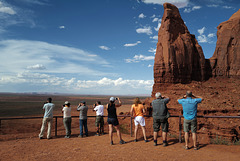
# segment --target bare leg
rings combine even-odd
[[[117,133],[118,136],[120,141],[122,140],[120,129],[118,124],[117,126],[115,126]]]
[[[146,135],[146,133],[145,126],[142,126],[142,130],[144,138],[144,140],[147,140]]]
[[[194,147],[197,147],[197,134],[196,133],[192,133],[192,136]]]
[[[112,142],[113,138],[112,140],[113,136],[113,128],[112,124],[109,124],[109,134],[110,142]]]
[[[162,137],[163,141],[167,141],[167,132],[162,132]]]
[[[136,140],[137,140],[137,136],[138,128],[138,124],[137,126],[136,124],[134,133],[135,139]]]
[[[154,140],[157,140],[158,134],[158,132],[154,132]]]
[[[187,132],[185,132],[185,146],[188,147],[189,137],[189,133]]]

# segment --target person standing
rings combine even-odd
[[[125,144],[125,142],[122,138],[119,126],[118,118],[117,117],[116,108],[121,106],[121,102],[119,98],[117,97],[116,99],[113,97],[111,97],[110,100],[109,104],[107,104],[108,118],[107,123],[108,121],[109,127],[109,132],[110,144],[113,145],[113,125],[116,128],[117,134],[119,138],[120,142],[118,143],[123,144]],[[116,101],[117,99],[119,104],[115,104],[115,99]]]
[[[45,109],[44,116],[42,122],[42,124],[39,136],[40,139],[43,139],[43,137],[46,125],[48,123],[47,139],[51,139],[51,130],[53,118],[53,109],[55,106],[52,102],[52,98],[48,98],[47,101],[48,102],[44,104],[43,109],[44,111]]]
[[[169,97],[161,96],[161,93],[159,92],[158,91],[155,95],[156,99],[152,101],[152,106],[153,110],[152,114],[153,118],[153,122],[154,136],[154,146],[157,146],[157,141],[158,133],[160,129],[160,125],[162,129],[162,133],[163,145],[164,147],[168,145],[167,140],[167,134],[169,126],[168,119],[170,116],[168,109],[166,104],[170,101],[170,98]]]
[[[97,129],[96,137],[97,135],[98,137],[101,133],[103,136],[104,132],[104,117],[103,119],[104,111],[104,106],[100,104],[102,103],[99,101],[97,101],[95,105],[94,103],[94,111],[96,111],[96,118],[95,125]]]
[[[63,106],[62,113],[63,111],[63,123],[66,130],[66,134],[65,138],[70,138],[71,134],[71,124],[72,120],[71,115],[71,109],[70,104],[67,100]]]
[[[190,130],[189,126],[191,127],[192,137],[194,146],[194,150],[198,150],[197,141],[197,133],[196,135],[197,129],[197,104],[202,102],[203,100],[203,98],[202,97],[193,95],[191,91],[187,91],[185,95],[182,97],[178,99],[178,103],[182,105],[183,109],[184,124],[183,125],[184,130],[185,134],[185,149],[188,150],[189,148],[188,144],[189,142],[189,130]]]
[[[88,135],[87,118],[88,106],[87,108],[86,103],[85,101],[81,101],[77,108],[77,111],[80,111],[79,119],[80,129],[80,133],[79,137],[81,137],[82,139],[83,135],[83,126],[84,128],[86,138]]]
[[[137,138],[138,127],[139,123],[142,129],[143,134],[145,142],[149,142],[148,141],[146,137],[145,126],[145,121],[144,117],[145,109],[139,98],[137,98],[139,97],[135,98],[134,103],[131,107],[130,114],[131,112],[131,116],[134,116],[135,129],[134,133],[135,139],[134,141],[136,142],[138,141]]]

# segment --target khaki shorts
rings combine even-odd
[[[160,125],[162,129],[162,132],[168,132],[169,125],[168,120],[169,119],[153,119],[153,126],[154,132],[156,132],[160,131]]]
[[[196,133],[197,129],[197,118],[195,118],[191,120],[186,120],[184,117],[184,125],[183,123],[184,132],[189,132],[191,126],[191,131],[192,133]]]
[[[100,124],[100,127],[103,127],[104,123],[104,119],[103,116],[96,116],[95,126],[98,127],[99,127]]]

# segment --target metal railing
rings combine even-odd
[[[27,119],[41,119],[44,117],[14,117],[10,118],[0,118],[0,128],[1,130],[1,126],[2,120],[10,120]],[[181,137],[182,139],[181,133],[182,127],[181,118],[184,116],[180,115],[172,115],[169,117],[175,117],[179,118],[179,140],[180,144],[182,140]],[[236,118],[240,119],[240,116],[196,116],[199,118]],[[132,121],[133,117],[130,115],[118,115],[118,117],[130,117],[130,134],[132,138]],[[59,118],[63,118],[63,116],[53,116],[53,119],[55,119],[55,136],[57,136],[57,119]],[[73,118],[79,118],[79,116],[70,116]],[[145,117],[153,117],[150,115],[145,115]],[[88,118],[95,117],[97,116],[88,116]],[[108,116],[104,116],[102,117],[106,117]]]

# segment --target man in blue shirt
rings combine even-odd
[[[197,143],[197,133],[196,135],[197,127],[197,104],[202,102],[203,100],[203,98],[199,96],[194,96],[191,91],[187,91],[186,96],[185,94],[182,98],[178,99],[178,103],[182,105],[183,109],[184,123],[183,125],[185,134],[185,149],[189,149],[188,145],[189,133],[189,126],[191,126],[192,137],[194,146],[194,150],[198,150]]]

